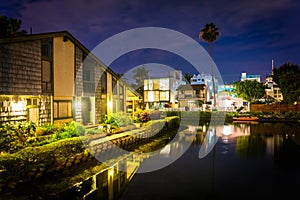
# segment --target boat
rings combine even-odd
[[[236,116],[238,117],[233,117],[232,120],[235,121],[257,121],[260,119],[258,117],[252,116]]]

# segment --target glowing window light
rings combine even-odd
[[[12,112],[22,111],[26,110],[26,105],[23,101],[20,101],[16,102],[11,102],[10,106],[11,105]]]

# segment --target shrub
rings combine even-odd
[[[151,118],[150,117],[150,112],[147,110],[139,110],[135,112],[135,116],[136,120],[138,120],[140,122],[144,123],[148,122]]]
[[[113,113],[111,116],[111,118],[115,119],[114,120],[114,124],[118,127],[122,127],[133,124],[133,122],[130,117],[123,112],[115,112],[117,113]]]
[[[54,170],[53,168],[57,163],[58,158],[66,159],[80,153],[84,152],[84,146],[80,138],[76,137],[77,138],[71,138],[51,143],[43,146],[35,147],[29,147],[21,150],[15,153],[11,154],[2,155],[0,161],[0,170],[4,170],[0,177],[0,182],[4,184],[8,184],[10,182],[17,182],[26,179],[27,174],[31,172],[35,169],[37,170],[40,168],[46,168],[49,170]]]
[[[84,126],[77,122],[73,122],[56,124],[46,124],[42,126],[38,126],[31,122],[20,122],[15,124],[8,123],[1,127],[0,128],[0,152],[13,153],[18,151],[26,147],[33,146],[38,146],[50,143],[57,140],[74,137],[85,134],[85,130]]]
[[[35,137],[36,124],[32,122],[19,122],[14,124],[10,123],[6,123],[3,127],[0,128],[0,151],[11,153],[15,152],[27,146],[27,143],[30,142],[34,141],[33,137]]]

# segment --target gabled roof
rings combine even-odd
[[[21,42],[28,41],[38,40],[42,39],[46,39],[56,37],[65,37],[65,38],[70,40],[86,52],[89,52],[89,50],[83,45],[72,35],[67,31],[59,31],[57,32],[40,33],[36,34],[28,34],[20,36],[16,36],[4,38],[0,38],[0,44],[11,43]]]
[[[20,36],[16,36],[4,38],[0,38],[0,45],[2,44],[15,43],[29,41],[39,40],[48,39],[56,37],[63,37],[65,41],[66,40],[69,40],[75,44],[78,47],[87,55],[88,55],[94,60],[102,66],[108,69],[106,70],[115,76],[115,77],[119,77],[119,75],[113,71],[94,55],[93,55],[89,49],[88,49],[78,40],[71,34],[68,31],[64,30],[65,31],[52,32],[44,33],[32,34],[28,34]]]
[[[198,84],[192,85],[189,84],[185,85],[181,85],[176,89],[181,91],[192,90],[198,90],[196,91],[200,90],[203,90],[205,88],[205,84]]]

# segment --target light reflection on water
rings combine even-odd
[[[289,199],[293,196],[299,196],[298,191],[300,187],[300,124],[266,123],[254,124],[233,124],[213,126],[191,126],[179,134],[179,141],[167,144],[155,153],[159,153],[166,160],[182,155],[181,157],[170,165],[157,171],[145,173],[136,173],[144,166],[152,162],[156,155],[150,154],[136,154],[130,153],[120,156],[112,167],[105,169],[63,193],[52,199],[79,199],[102,200],[169,199],[259,199],[263,198],[270,199],[278,198]],[[191,145],[186,152],[183,146],[192,141]],[[18,199],[31,199],[40,195],[34,196],[30,194],[27,198],[14,198]],[[125,172],[119,169],[126,169]]]
[[[283,124],[279,123],[273,124],[261,123],[259,124],[239,124],[210,127],[212,129],[207,130],[208,127],[189,127],[191,132],[196,130],[197,134],[193,138],[194,141],[191,147],[186,151],[182,157],[166,168],[154,172],[141,174],[136,174],[120,198],[121,200],[130,199],[236,199],[242,199],[273,198],[284,197],[285,200],[294,195],[299,195],[297,192],[300,186],[300,124]],[[199,152],[201,148],[212,149],[207,156],[199,158]],[[214,138],[218,138],[216,147],[213,145]],[[166,154],[168,151],[166,146],[162,153]],[[141,165],[145,164],[149,160],[145,160]],[[180,144],[176,147],[180,150]]]

